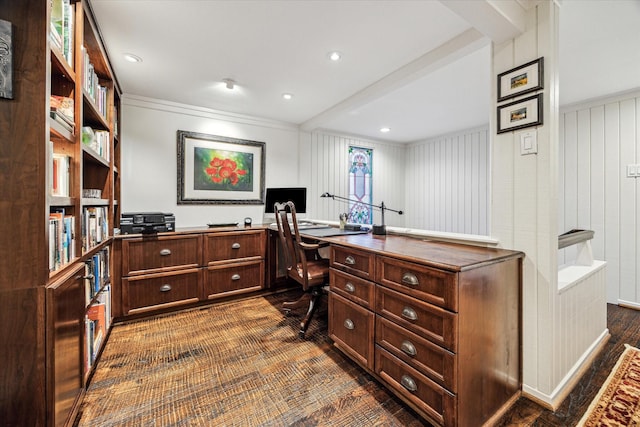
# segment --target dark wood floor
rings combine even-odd
[[[608,326],[611,337],[602,350],[590,368],[583,376],[555,413],[546,409],[525,398],[521,398],[509,412],[503,418],[497,426],[575,426],[584,413],[611,371],[624,349],[624,343],[640,348],[640,311],[609,304],[607,311]]]

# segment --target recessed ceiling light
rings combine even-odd
[[[282,95],[283,99],[287,100],[291,100],[293,96],[291,93],[283,93]]]
[[[125,53],[124,56],[125,60],[129,61],[127,62],[137,63],[142,62],[142,59],[136,55],[129,53]]]
[[[226,88],[230,90],[234,90],[236,83],[233,79],[227,78],[222,80],[225,84]]]
[[[380,133],[381,132],[385,133],[390,132],[391,129],[388,127],[383,127],[380,129]]]
[[[330,52],[328,56],[330,60],[335,61],[337,61],[341,59],[341,53],[336,51],[332,51],[334,52]]]

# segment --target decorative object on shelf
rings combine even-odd
[[[542,57],[525,64],[502,73],[497,76],[498,102],[521,95],[538,90],[543,89],[543,66],[544,58]]]
[[[82,192],[82,197],[85,198],[91,198],[100,199],[102,196],[102,190],[98,189],[83,189]]]
[[[531,97],[516,101],[503,105],[497,107],[497,132],[498,134],[543,124],[543,100],[542,93]]]
[[[387,207],[383,201],[380,205],[369,204],[363,202],[359,202],[381,211],[381,225],[373,225],[372,232],[376,235],[386,235],[386,229],[384,215],[386,210],[398,213],[400,216],[404,213],[402,210],[398,210],[392,209]],[[326,192],[321,195],[322,198],[330,198],[348,202],[354,200],[344,197],[334,195]],[[346,229],[346,223],[345,226]]]
[[[264,204],[265,163],[265,142],[260,142],[179,130],[177,134],[178,153],[177,158],[177,204]]]
[[[11,22],[0,19],[0,97],[2,98],[13,99],[13,70],[12,47],[12,26]]]

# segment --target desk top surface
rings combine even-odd
[[[484,265],[525,256],[522,252],[496,248],[491,248],[415,238],[397,235],[384,235],[359,234],[317,238],[331,243],[375,253],[379,255],[385,255],[423,264],[437,268],[453,271],[462,271],[472,269]]]

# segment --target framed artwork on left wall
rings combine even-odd
[[[177,204],[264,204],[265,160],[265,143],[261,142],[179,130],[177,134]]]
[[[13,59],[12,26],[11,22],[0,19],[0,98],[4,98],[13,99]]]

